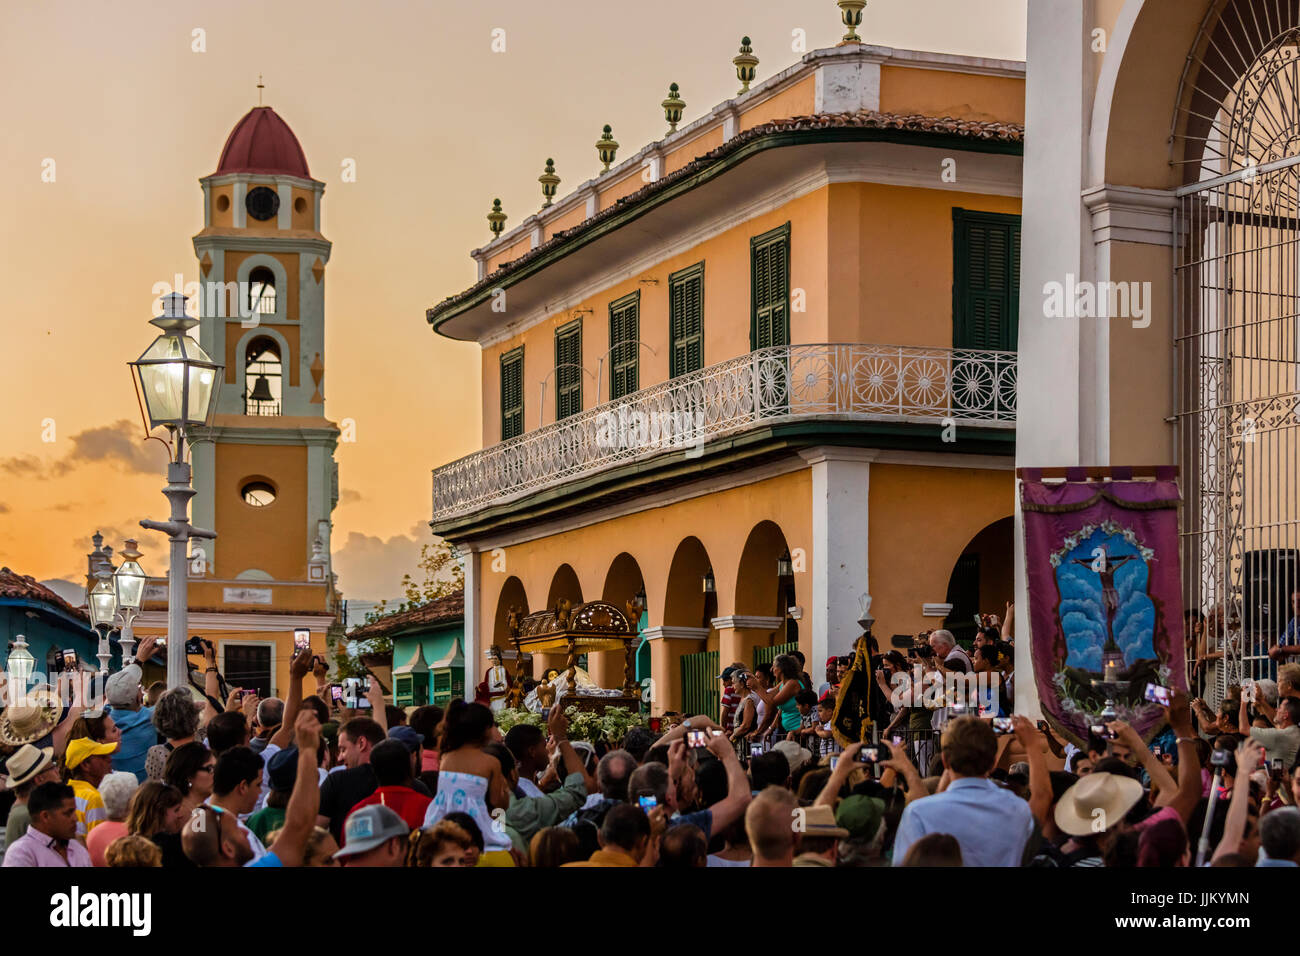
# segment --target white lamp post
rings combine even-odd
[[[0,703],[17,704],[25,701],[29,681],[34,670],[35,660],[29,651],[24,635],[18,634],[9,648],[6,663],[6,670],[9,676],[11,692],[9,701]]]
[[[141,555],[137,548],[137,541],[129,538],[122,553],[124,560],[113,576],[113,584],[118,612],[122,619],[120,641],[125,662],[134,656],[135,644],[133,632],[133,623],[139,612],[142,602],[147,576],[137,560]]]
[[[97,573],[98,581],[89,591],[87,597],[91,623],[99,634],[99,640],[97,656],[100,663],[100,673],[107,677],[111,655],[109,636],[113,630],[117,611],[117,600],[112,583],[112,572],[104,567]]]
[[[150,322],[164,331],[138,360],[129,364],[136,370],[151,429],[162,426],[170,431],[174,454],[168,466],[168,484],[162,492],[172,506],[169,521],[141,520],[141,527],[170,535],[170,556],[168,576],[168,599],[167,682],[170,689],[185,685],[188,669],[185,651],[188,627],[187,586],[187,551],[190,537],[213,539],[216,532],[193,527],[189,522],[189,501],[195,493],[191,485],[191,466],[185,459],[187,428],[206,425],[215,406],[223,366],[215,363],[185,331],[198,323],[185,313],[186,297],[178,292],[163,296],[164,313]]]

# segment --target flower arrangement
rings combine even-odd
[[[565,715],[569,722],[568,734],[570,739],[587,741],[593,743],[604,742],[612,746],[620,744],[630,729],[647,724],[642,716],[624,707],[607,707],[603,714],[582,710],[575,706],[565,708]],[[504,735],[517,724],[527,724],[545,730],[545,723],[541,714],[524,709],[506,708],[496,713],[496,724]]]

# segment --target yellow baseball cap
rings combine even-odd
[[[111,754],[117,750],[119,745],[115,743],[100,743],[90,738],[77,738],[68,743],[64,758],[64,764],[69,769],[73,769],[89,757],[94,756]]]

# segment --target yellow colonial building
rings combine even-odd
[[[337,466],[333,457],[340,429],[324,415],[324,272],[332,244],[320,233],[323,183],[311,177],[302,148],[288,125],[270,107],[258,106],[243,117],[229,134],[214,173],[201,179],[204,228],[192,239],[201,276],[200,345],[224,367],[224,379],[211,427],[191,444],[194,478],[193,524],[218,532],[214,541],[191,540],[188,590],[190,634],[214,640],[221,669],[231,685],[257,689],[264,696],[284,693],[295,632],[308,632],[315,651],[325,653],[328,632],[338,633],[340,600],[330,562],[330,516],[338,497]],[[166,581],[151,582],[136,634],[166,634]]]
[[[718,667],[797,644],[817,682],[829,655],[849,652],[867,605],[882,638],[944,625],[970,631],[976,611],[1001,609],[1013,593],[1012,536],[1024,75],[1022,63],[884,48],[852,39],[760,78],[747,40],[735,62],[744,90],[681,124],[674,90],[663,105],[672,130],[620,160],[608,128],[596,149],[605,170],[507,230],[494,209],[492,242],[472,252],[480,281],[426,311],[436,333],[481,345],[483,450],[434,470],[432,528],[466,557],[465,652],[471,684],[481,678],[489,645],[510,649],[507,614],[598,598],[616,605],[645,593],[637,676],[649,679],[654,711],[716,707]],[[591,676],[606,687],[621,684],[620,653],[592,654]]]

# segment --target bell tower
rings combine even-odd
[[[329,521],[339,493],[334,455],[339,431],[324,415],[324,278],[332,244],[320,233],[323,183],[311,177],[303,149],[285,121],[269,106],[256,106],[240,119],[227,138],[214,173],[201,178],[204,228],[192,239],[200,270],[200,343],[226,369],[210,433],[193,444],[195,524],[218,532],[214,542],[192,542],[190,604],[196,606],[248,605],[262,611],[316,609],[315,590],[270,585],[322,584],[325,608],[332,605],[334,592],[330,563]]]

